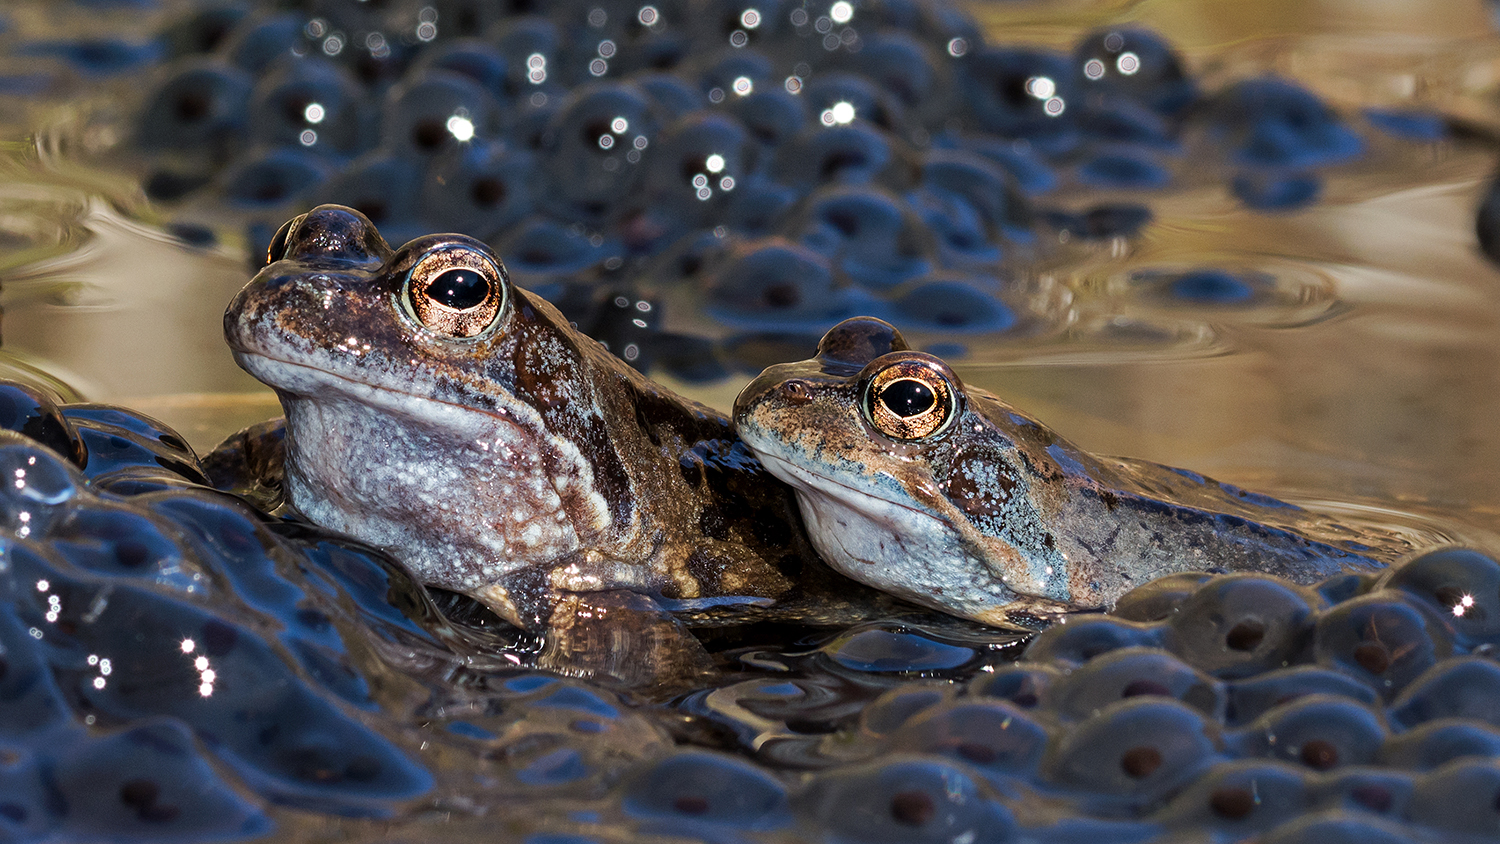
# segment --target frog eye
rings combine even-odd
[[[286,256],[290,234],[295,227],[304,219],[306,215],[301,215],[284,222],[271,239],[267,249],[265,265],[271,264],[282,259]]]
[[[479,335],[497,321],[506,304],[506,279],[503,268],[483,252],[462,245],[433,249],[417,260],[407,274],[404,295],[413,316],[429,330],[457,338],[470,338]]]
[[[890,355],[872,363],[863,390],[861,407],[867,421],[882,434],[893,439],[905,441],[925,440],[943,433],[958,415],[961,390],[955,377],[940,360],[916,353],[898,353],[899,359],[890,362]]]

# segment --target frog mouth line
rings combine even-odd
[[[313,374],[314,380],[325,383],[336,382],[342,390],[358,399],[396,411],[406,410],[401,400],[391,401],[385,396],[399,396],[411,402],[439,404],[459,413],[482,415],[511,428],[520,428],[516,420],[504,415],[438,398],[354,380],[322,368],[288,361],[262,353],[240,349],[231,349],[238,364],[255,378],[270,386],[280,394],[284,391],[311,400],[316,398],[316,394],[278,386],[272,382],[284,379],[267,378],[267,363],[272,368],[281,367]]]
[[[769,468],[773,463],[777,468],[777,472],[784,471],[797,479],[803,485],[817,492],[826,494],[825,486],[830,485],[847,490],[854,495],[879,501],[905,510],[917,516],[943,522],[940,517],[926,510],[920,509],[909,504],[865,491],[854,487],[828,476],[799,466],[783,458],[757,451],[756,456]],[[819,480],[824,484],[816,484]]]

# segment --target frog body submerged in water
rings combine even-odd
[[[1189,570],[1258,571],[1306,583],[1344,571],[1374,570],[1411,549],[1397,537],[1374,537],[1268,496],[1245,491],[1193,473],[1144,461],[1092,456],[984,390],[968,389],[941,359],[909,349],[898,330],[878,319],[856,317],[825,334],[814,360],[773,366],[743,389],[733,415],[740,435],[771,472],[795,487],[811,540],[827,563],[852,578],[917,603],[989,624],[1026,626],[1065,611],[1107,608],[1125,591],[1162,575]]]
[[[460,235],[425,236],[393,250],[361,213],[337,206],[322,206],[288,223],[272,244],[269,264],[231,302],[225,316],[226,337],[241,367],[276,390],[286,411],[285,492],[290,505],[314,522],[387,549],[428,583],[477,598],[513,624],[537,631],[573,622],[580,596],[619,590],[680,607],[715,608],[716,602],[767,603],[793,590],[792,574],[816,557],[804,541],[791,492],[763,472],[723,415],[660,388],[578,331],[553,306],[511,284],[499,260],[484,244]]]

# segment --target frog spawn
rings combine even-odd
[[[195,481],[202,465],[173,432],[142,416],[98,405],[63,405],[35,388],[0,389],[0,422],[42,439],[0,432],[7,478],[22,468],[24,486],[7,485],[3,543],[9,555],[6,673],[0,677],[2,829],[19,840],[107,833],[160,841],[297,836],[295,817],[340,814],[345,830],[360,836],[359,814],[403,818],[418,805],[443,805],[449,838],[476,841],[494,833],[481,808],[523,798],[535,809],[517,822],[533,842],[653,835],[770,840],[1140,841],[1207,834],[1217,840],[1485,840],[1500,822],[1494,803],[1500,792],[1500,671],[1487,656],[1500,642],[1500,564],[1474,550],[1440,548],[1374,576],[1340,577],[1302,588],[1262,575],[1175,575],[1126,594],[1112,614],[1077,615],[1031,639],[941,618],[868,623],[832,635],[809,632],[769,639],[752,632],[704,634],[724,672],[704,690],[646,709],[600,687],[523,669],[532,647],[509,626],[445,598],[449,622],[400,568],[373,551],[304,526],[268,521]],[[252,706],[271,715],[291,705],[302,729],[272,736],[228,716]],[[117,648],[124,636],[146,636],[140,650]]]
[[[807,334],[855,313],[906,315],[909,305],[955,294],[927,328],[945,331],[956,317],[972,332],[994,333],[1057,329],[1055,315],[1036,305],[1023,268],[1052,249],[1087,251],[1138,234],[1152,220],[1147,195],[1208,180],[1252,208],[1274,212],[1299,208],[1321,197],[1326,172],[1360,157],[1370,145],[1351,122],[1293,83],[1265,76],[1203,91],[1167,40],[1149,31],[1119,26],[1084,34],[1070,53],[991,42],[960,10],[940,4],[755,4],[566,4],[528,12],[413,2],[323,3],[272,16],[191,14],[166,28],[173,58],[136,114],[132,144],[152,172],[145,182],[151,197],[188,209],[230,201],[249,216],[253,242],[264,242],[281,218],[320,201],[359,207],[398,241],[429,231],[459,229],[505,250],[524,243],[538,260],[512,263],[522,285],[540,288],[583,327],[600,319],[616,291],[710,316],[718,323],[689,355],[638,355],[680,377],[707,380],[757,364],[736,355],[743,335],[776,330]],[[778,248],[783,239],[822,253],[845,309],[807,306],[826,298],[817,279],[743,289],[720,269],[734,253]],[[896,240],[831,236],[818,211],[830,190],[881,196],[841,218],[848,230],[870,232],[903,218]],[[653,264],[685,242],[706,235],[717,241],[715,255],[684,284],[663,283]],[[581,249],[539,249],[515,230],[571,231]],[[1281,312],[1278,302],[1257,299],[1213,319]],[[759,295],[758,307],[730,322],[717,302]],[[972,300],[1017,318],[961,320]],[[671,348],[679,338],[650,332],[645,345]],[[1430,132],[1410,139],[1426,144],[1446,136],[1440,120]],[[941,283],[956,275],[974,282],[963,291]],[[1099,203],[1100,187],[1128,197]]]
[[[516,667],[536,652],[525,636],[450,625],[407,571],[375,550],[304,524],[273,520],[202,484],[201,462],[175,433],[145,416],[97,405],[61,405],[43,390],[6,382],[0,387],[0,459],[5,475],[0,542],[7,563],[0,578],[0,735],[0,826],[8,840],[111,838],[154,841],[282,839],[307,816],[390,819],[442,799],[469,805],[505,794],[606,794],[633,761],[667,750],[661,727],[622,707],[614,694]]]
[[[810,690],[821,663],[861,672],[845,693],[869,701],[816,730],[788,706],[779,722],[754,724],[743,709],[765,714],[766,685],[741,685],[734,697],[707,707],[715,718],[744,727],[739,747],[767,761],[790,759],[819,770],[808,787],[815,801],[861,775],[861,787],[842,793],[844,817],[880,817],[878,835],[843,823],[829,840],[878,840],[941,834],[956,817],[942,800],[880,792],[876,776],[909,771],[913,759],[941,758],[958,793],[973,786],[1006,809],[996,840],[1074,840],[1092,833],[1114,841],[1206,836],[1213,840],[1483,840],[1500,828],[1500,709],[1500,671],[1487,656],[1500,641],[1495,615],[1500,564],[1478,552],[1451,547],[1422,554],[1364,582],[1352,595],[1336,580],[1303,588],[1263,575],[1175,575],[1126,594],[1113,614],[1072,616],[1033,638],[1020,653],[997,640],[978,646],[953,630],[887,627],[884,661],[867,652],[858,662],[841,657],[853,640],[843,636],[796,660],[780,659],[782,682]],[[932,658],[967,644],[967,659]],[[1454,809],[1451,813],[1418,803],[1417,794]],[[769,657],[762,650],[741,657],[756,666]],[[825,696],[817,705],[826,711],[839,705]]]
[[[439,641],[405,620],[392,625],[389,605],[368,603],[378,592],[359,594],[359,578],[387,579],[378,559],[327,541],[299,546],[278,539],[243,505],[192,482],[202,477],[196,458],[173,432],[124,411],[82,404],[61,412],[46,394],[6,384],[7,426],[41,430],[77,464],[16,433],[0,432],[0,459],[6,474],[4,599],[9,607],[0,624],[5,643],[0,698],[7,749],[3,821],[11,834],[80,837],[119,834],[154,840],[197,840],[218,835],[255,836],[274,828],[265,806],[271,802],[353,814],[386,814],[392,802],[414,798],[431,788],[432,778],[403,751],[360,723],[354,712],[379,706],[381,696],[359,675],[338,631],[352,624],[410,637],[419,650],[442,651]],[[317,573],[296,573],[291,556],[298,556]],[[239,785],[222,780],[219,769],[236,771]],[[325,594],[354,605],[317,600]]]

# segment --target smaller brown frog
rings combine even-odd
[[[897,329],[878,319],[856,317],[827,332],[813,360],[770,367],[739,394],[734,415],[740,435],[770,471],[794,487],[813,543],[828,564],[854,579],[928,607],[994,625],[1028,625],[1066,611],[1107,608],[1125,591],[1162,575],[1189,570],[1258,571],[1305,583],[1341,572],[1377,569],[1411,549],[1402,538],[1353,529],[1293,505],[1182,470],[1138,460],[1095,456],[1075,447],[1042,424],[982,390],[967,388],[940,358],[911,350]]]

